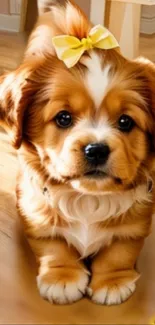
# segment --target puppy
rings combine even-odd
[[[64,304],[76,302],[86,294],[96,303],[110,305],[119,304],[127,300],[135,290],[137,281],[140,275],[136,267],[137,260],[145,239],[150,233],[153,210],[154,190],[154,161],[155,145],[154,141],[155,99],[154,93],[155,71],[153,64],[146,60],[128,61],[116,50],[105,50],[93,49],[85,53],[77,64],[69,70],[57,56],[51,41],[53,36],[67,34],[81,39],[87,37],[92,26],[78,7],[71,0],[59,5],[54,1],[40,1],[40,17],[30,39],[23,63],[16,71],[1,77],[0,96],[0,117],[1,123],[11,136],[13,146],[17,149],[20,163],[20,170],[17,187],[17,205],[29,243],[35,255],[38,266],[37,283],[41,296],[53,303]],[[89,268],[87,262],[89,257]]]

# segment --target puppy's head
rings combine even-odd
[[[2,97],[1,106],[1,118],[3,122],[13,129],[14,143],[18,148],[23,140],[32,144],[36,151],[40,162],[51,177],[60,183],[68,183],[82,193],[103,193],[109,191],[121,191],[132,187],[143,181],[150,172],[150,165],[154,151],[154,121],[155,105],[154,98],[155,70],[153,64],[142,60],[131,62],[125,59],[115,50],[104,51],[100,50],[93,50],[85,54],[77,65],[71,69],[67,69],[63,62],[59,61],[55,54],[51,41],[52,35],[67,34],[82,38],[88,34],[91,26],[81,11],[70,2],[63,6],[54,8],[52,0],[51,13],[44,13],[32,34],[26,54],[25,61],[17,71],[3,78],[1,88]]]

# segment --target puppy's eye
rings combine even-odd
[[[133,128],[135,124],[134,120],[129,116],[124,114],[124,115],[121,116],[119,120],[119,129],[123,132],[130,132]]]
[[[72,117],[70,113],[69,112],[64,110],[64,111],[59,112],[56,116],[55,119],[57,125],[61,128],[69,128],[71,126],[73,121],[72,122]]]

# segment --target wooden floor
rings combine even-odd
[[[26,34],[21,33],[15,34],[17,33],[10,33],[0,32],[0,74],[8,70],[11,70],[15,68],[19,63],[23,55],[23,54],[26,44],[27,37]],[[153,36],[141,36],[140,41],[140,49],[139,54],[144,56],[148,58],[153,61],[155,61],[155,35]]]
[[[26,34],[22,33],[14,33],[0,32],[0,74],[6,71],[10,70],[15,69],[17,65],[18,65],[22,58],[26,44],[26,38],[27,40]]]
[[[151,36],[144,36],[144,35],[140,37],[140,48],[139,52],[141,56],[142,55],[146,57],[152,61],[155,62],[155,35]]]

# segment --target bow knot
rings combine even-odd
[[[87,38],[83,38],[80,40],[74,36],[64,35],[53,37],[52,41],[58,58],[64,62],[68,68],[70,68],[77,64],[84,52],[88,51],[94,48],[102,49],[106,50],[115,48],[119,46],[118,42],[108,29],[100,25],[98,25],[91,29]]]
[[[93,43],[90,37],[88,36],[87,38],[83,38],[81,41],[81,43],[84,47],[85,45],[86,50],[92,49],[93,47]]]

